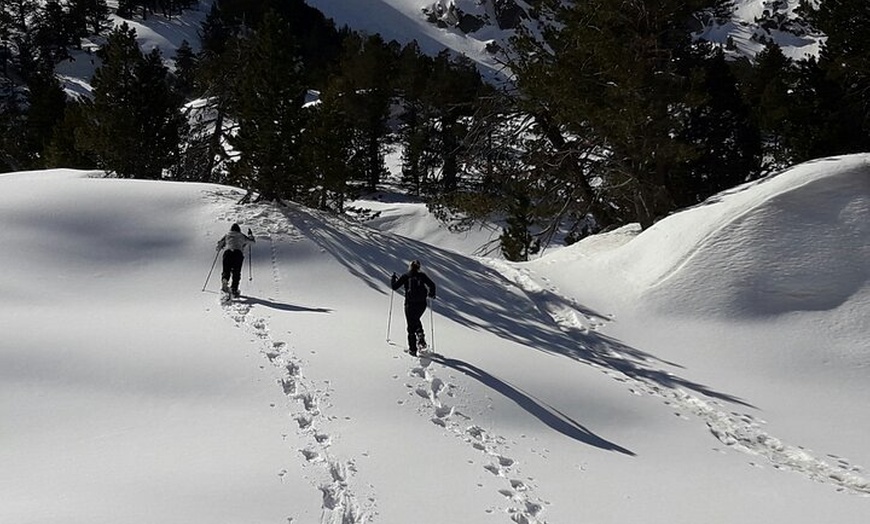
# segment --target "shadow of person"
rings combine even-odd
[[[265,299],[247,296],[244,299],[246,303],[265,306],[276,310],[288,312],[302,312],[325,313],[330,313],[334,310],[327,308],[319,308],[303,306],[281,303]]]
[[[450,358],[439,355],[430,355],[430,360],[455,370],[475,379],[510,399],[546,425],[568,437],[591,446],[604,450],[617,452],[629,456],[637,456],[634,452],[605,439],[594,433],[556,408],[509,383],[485,371],[474,365],[454,358]]]

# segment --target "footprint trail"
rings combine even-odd
[[[507,439],[489,432],[474,422],[472,418],[460,410],[455,403],[457,392],[456,386],[437,376],[433,361],[429,356],[421,355],[418,363],[411,368],[407,375],[413,380],[405,384],[413,396],[419,397],[423,403],[417,410],[421,415],[429,417],[431,423],[464,442],[483,456],[483,470],[496,477],[500,486],[497,491],[505,498],[505,508],[491,508],[486,512],[494,513],[500,509],[514,522],[520,524],[546,524],[543,514],[544,509],[549,503],[539,498],[537,494],[534,479],[524,477],[517,461],[510,456],[510,445]]]

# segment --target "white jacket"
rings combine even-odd
[[[255,242],[255,238],[236,231],[231,231],[218,241],[217,246],[218,251],[225,248],[228,250],[237,250],[242,251],[247,244]]]

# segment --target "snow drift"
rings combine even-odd
[[[644,300],[657,307],[676,313],[750,318],[799,311],[824,311],[836,309],[851,300],[866,299],[870,270],[870,156],[861,155],[840,159],[828,159],[807,163],[783,173],[718,196],[693,209],[688,210],[662,221],[638,237],[619,254],[624,270],[632,274],[641,287]]]

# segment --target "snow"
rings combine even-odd
[[[387,41],[394,40],[403,45],[416,41],[423,53],[435,55],[445,49],[449,49],[478,63],[484,76],[496,80],[504,80],[505,68],[498,58],[486,51],[487,44],[494,41],[503,42],[513,35],[513,31],[499,29],[493,24],[471,34],[465,34],[456,27],[439,27],[428,20],[424,12],[424,8],[430,9],[438,3],[444,7],[458,3],[465,12],[481,16],[486,14],[478,1],[410,0],[306,0],[306,3],[322,12],[340,27],[345,26],[371,34],[379,34]]]
[[[423,205],[385,196],[365,204],[383,212],[371,222],[354,222],[295,206],[237,205],[242,191],[224,186],[99,178],[99,173],[63,170],[0,175],[0,242],[8,251],[0,260],[0,315],[4,327],[0,351],[0,522],[138,523],[605,522],[864,523],[868,507],[868,373],[870,155],[821,159],[725,193],[666,219],[643,233],[630,227],[555,250],[522,265],[472,254],[490,238],[484,232],[456,235],[436,226]],[[389,292],[387,277],[418,257],[440,288],[423,321],[438,357],[414,359],[405,353],[401,295]],[[258,237],[242,281],[243,300],[222,307],[217,291],[219,266],[209,277],[216,241],[237,221]]]
[[[238,205],[242,190],[219,185],[109,179],[93,172],[66,169],[0,174],[0,329],[0,523],[364,523],[446,522],[585,523],[864,523],[870,495],[867,403],[870,398],[870,265],[870,154],[815,160],[772,177],[731,190],[668,218],[641,234],[636,225],[588,238],[524,264],[508,263],[490,251],[499,231],[485,226],[458,233],[438,222],[424,204],[387,191],[352,204],[378,213],[368,221],[350,221],[296,206]],[[308,1],[340,22],[439,50],[446,45],[483,61],[483,37],[434,27],[424,20],[421,0]],[[391,272],[402,272],[411,259],[420,259],[440,288],[423,322],[437,357],[413,358],[405,353],[402,297],[386,286]],[[219,260],[213,246],[235,221],[258,236],[243,274],[243,300],[223,306],[219,300]],[[169,61],[183,38],[197,48],[195,30],[209,3],[203,0],[193,15],[168,21],[156,16],[135,25],[143,48],[159,47]],[[83,53],[62,69],[69,92],[87,94],[92,58]],[[746,34],[736,44],[747,53],[754,49],[750,29],[738,23],[715,30]],[[760,2],[738,1],[738,14],[751,23]]]
[[[214,0],[199,0],[190,8],[185,10],[183,15],[170,18],[155,14],[143,19],[138,16],[132,19],[125,19],[117,16],[114,12],[118,4],[110,0],[108,4],[112,11],[109,18],[112,27],[117,28],[124,24],[135,31],[137,41],[144,54],[149,53],[156,49],[160,52],[165,64],[173,71],[175,67],[176,52],[186,40],[194,53],[200,49],[200,38],[199,33]],[[97,49],[105,43],[105,37],[83,40],[81,50],[71,50],[71,58],[56,66],[56,72],[69,96],[78,97],[90,96],[92,89],[90,81],[95,71],[101,64],[96,54]]]

